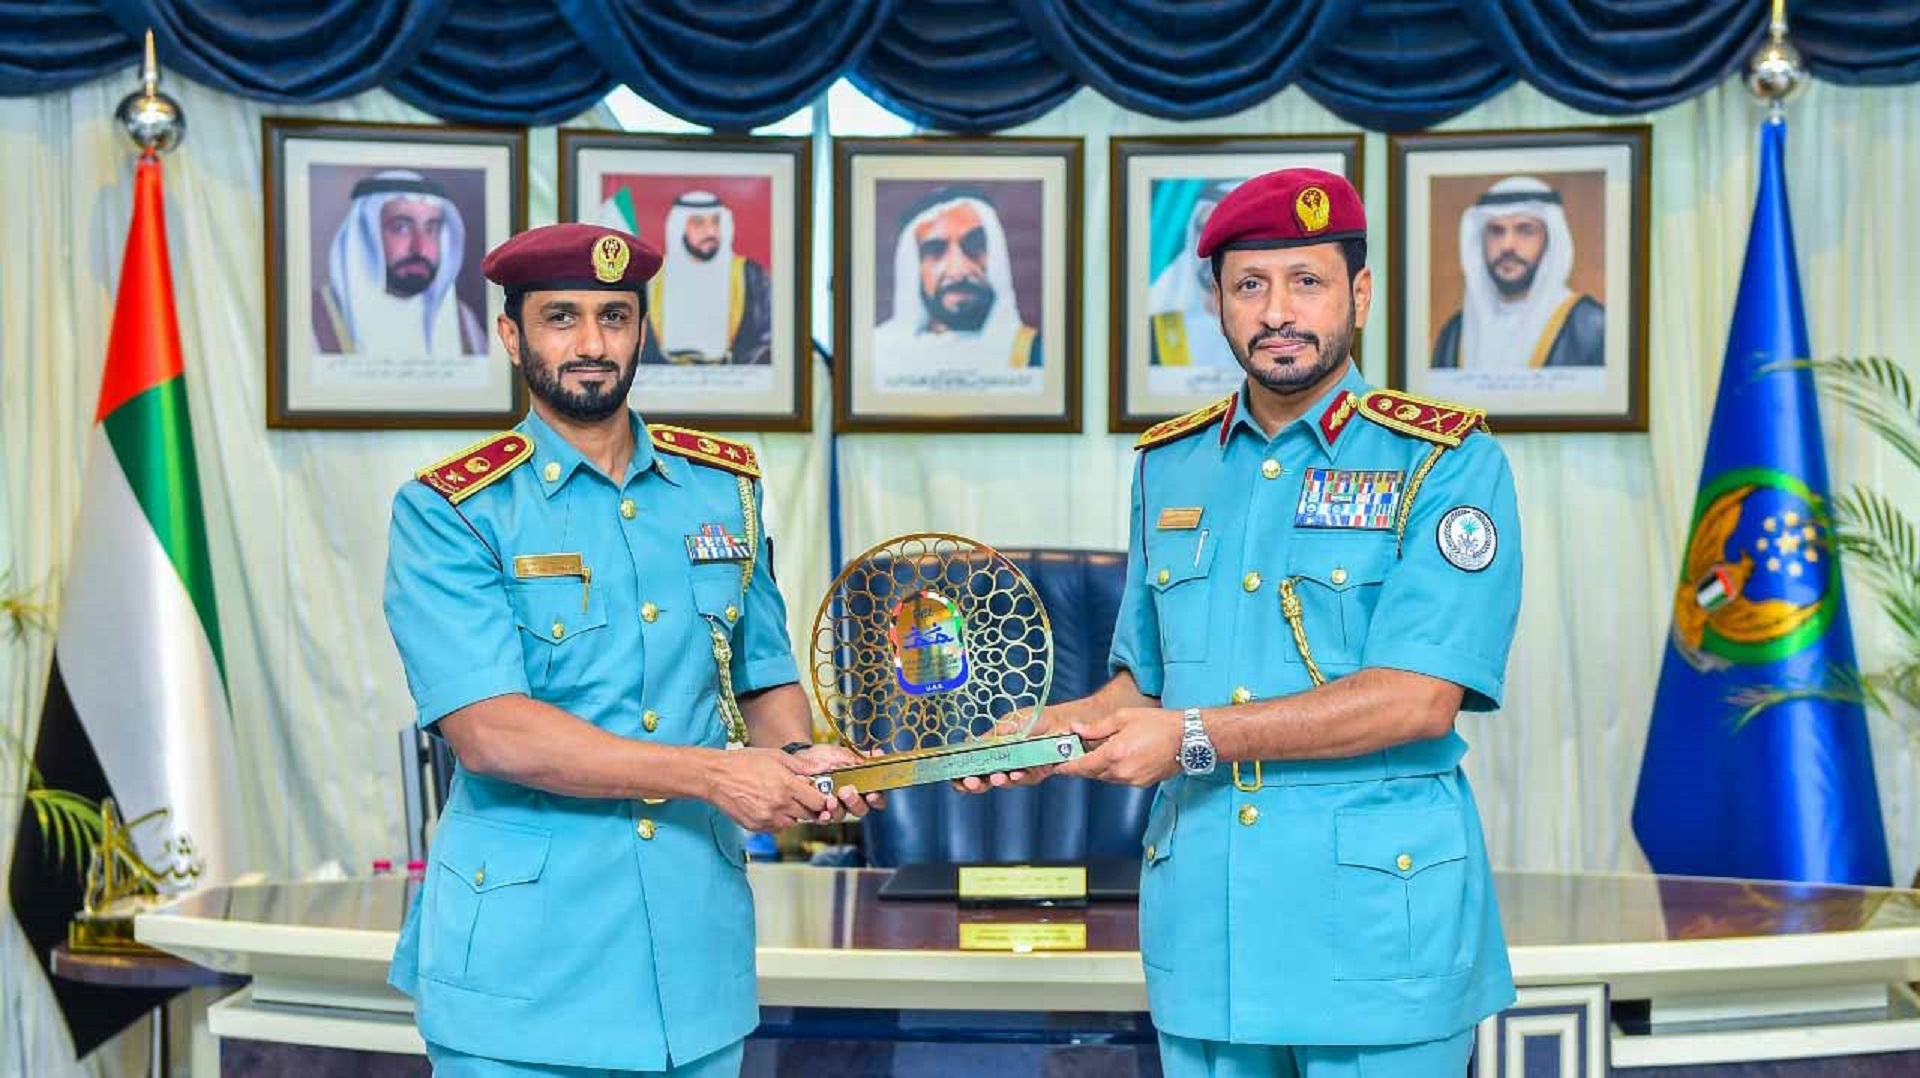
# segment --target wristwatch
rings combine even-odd
[[[1183,731],[1179,752],[1179,762],[1184,773],[1188,775],[1206,775],[1214,772],[1217,762],[1216,751],[1204,728],[1199,708],[1188,708],[1182,713]]]
[[[791,754],[797,754],[813,747],[813,743],[806,741],[793,741],[782,746],[782,751]]]

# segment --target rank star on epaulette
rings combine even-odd
[[[1133,446],[1137,450],[1143,450],[1172,441],[1205,427],[1210,423],[1228,415],[1234,408],[1239,398],[1236,393],[1198,409],[1151,426],[1143,433]]]
[[[651,440],[657,449],[750,478],[759,478],[761,474],[755,453],[750,446],[698,430],[668,425],[649,425]]]
[[[440,493],[455,505],[503,477],[514,468],[532,457],[534,449],[531,439],[516,431],[507,431],[468,447],[416,473],[416,478]]]
[[[1361,399],[1359,411],[1370,420],[1395,431],[1456,449],[1463,440],[1482,424],[1485,414],[1483,410],[1417,397],[1391,390],[1372,390]]]

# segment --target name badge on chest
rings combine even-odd
[[[1296,527],[1371,530],[1390,530],[1405,482],[1405,471],[1361,471],[1326,468],[1306,468],[1294,523]]]
[[[692,563],[727,562],[744,562],[751,558],[752,550],[742,538],[728,533],[724,524],[703,524],[700,533],[683,536],[689,559]]]

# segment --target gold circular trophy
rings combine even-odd
[[[959,535],[927,532],[896,536],[855,557],[829,588],[816,616],[811,646],[811,677],[815,701],[837,738],[854,751],[875,757],[871,763],[816,776],[816,786],[827,795],[848,784],[865,793],[1059,763],[1084,754],[1078,734],[1030,736],[1048,695],[1052,673],[1052,642],[1048,615],[1030,580],[1010,561],[990,547]]]

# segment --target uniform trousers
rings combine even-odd
[[[1473,1028],[1446,1039],[1406,1045],[1299,1047],[1241,1044],[1159,1035],[1163,1078],[1465,1078],[1473,1044]]]
[[[649,1070],[645,1071],[574,1067],[498,1060],[464,1054],[430,1042],[426,1045],[433,1068],[433,1078],[739,1078],[745,1041],[740,1041],[691,1062],[669,1066],[666,1070]]]

